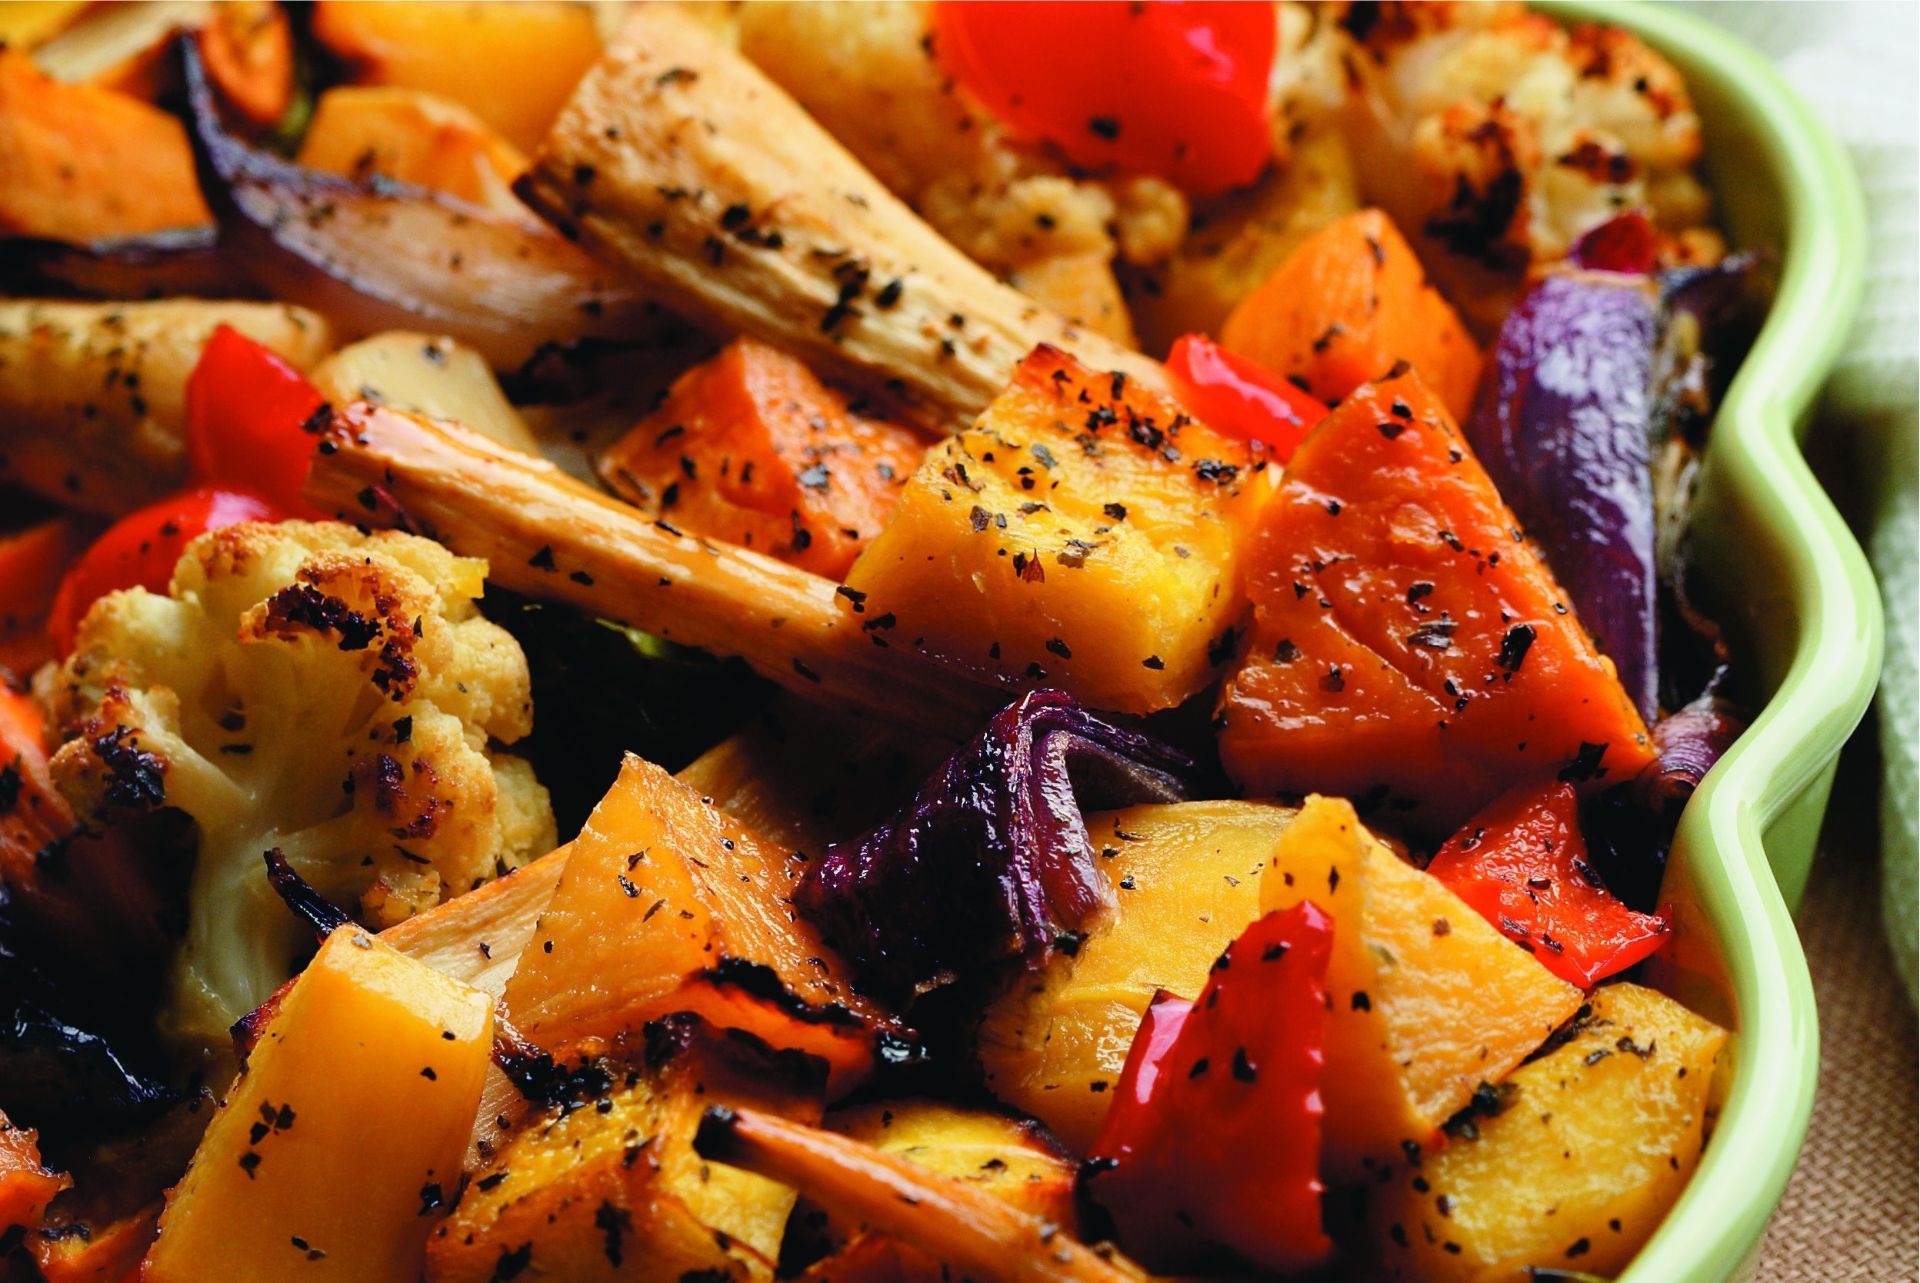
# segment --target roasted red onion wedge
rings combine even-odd
[[[140,300],[168,297],[244,298],[260,296],[261,290],[218,246],[217,231],[211,224],[165,230],[135,237],[83,243],[25,237],[0,240],[0,287],[21,292],[67,294],[99,299]]]
[[[448,335],[480,351],[497,369],[516,369],[541,347],[592,337],[642,337],[663,314],[618,276],[549,228],[507,217],[420,187],[387,181],[361,181],[311,170],[254,147],[226,129],[194,37],[180,42],[194,144],[204,192],[218,219],[222,241],[273,296],[319,310],[350,334],[409,328]]]

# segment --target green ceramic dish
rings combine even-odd
[[[1622,1278],[1630,1283],[1724,1283],[1751,1278],[1766,1225],[1794,1167],[1808,1123],[1818,1072],[1817,1018],[1808,972],[1791,917],[1806,883],[1838,753],[1870,702],[1881,663],[1882,629],[1878,595],[1866,560],[1804,462],[1799,443],[1821,385],[1851,325],[1861,293],[1867,245],[1863,198],[1845,153],[1763,57],[1727,34],[1685,13],[1642,4],[1560,3],[1541,6],[1562,18],[1603,20],[1631,27],[1677,63],[1692,88],[1704,124],[1707,168],[1723,224],[1736,244],[1779,254],[1779,279],[1768,319],[1721,407],[1708,450],[1692,537],[1703,594],[1726,626],[1765,706],[1754,725],[1708,778],[1683,815],[1666,886],[1679,920],[1672,960],[1657,981],[1700,1010],[1730,1021],[1737,1032],[1735,1066],[1716,1128],[1698,1171],[1668,1219]]]

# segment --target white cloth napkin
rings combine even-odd
[[[1876,705],[1883,767],[1881,814],[1883,914],[1897,965],[1912,997],[1916,986],[1916,942],[1920,935],[1920,840],[1916,826],[1916,732],[1920,719],[1916,704],[1916,618],[1920,616],[1920,586],[1916,580],[1916,485],[1920,395],[1920,238],[1917,234],[1916,138],[1920,125],[1920,5],[1882,0],[1783,0],[1771,3],[1690,3],[1681,6],[1721,25],[1767,53],[1847,148],[1864,185],[1870,221],[1870,264],[1865,301],[1822,401],[1818,431],[1850,433],[1860,465],[1858,517],[1883,596],[1888,630],[1885,667]]]

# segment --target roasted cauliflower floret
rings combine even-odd
[[[1710,261],[1724,251],[1718,236],[1707,227],[1708,195],[1693,172],[1701,151],[1699,120],[1678,69],[1627,30],[1597,25],[1566,26],[1515,4],[1350,3],[1337,13],[1359,102],[1351,120],[1367,198],[1392,212],[1461,309],[1484,328],[1496,324],[1529,268],[1562,259],[1577,238],[1625,208],[1645,208],[1664,235],[1663,255],[1671,261]]]
[[[69,737],[52,762],[56,780],[81,815],[102,823],[130,812],[176,807],[197,822],[199,847],[190,889],[188,931],[177,952],[163,1027],[185,1048],[218,1048],[232,1022],[262,1002],[288,974],[304,931],[268,886],[263,853],[277,848],[309,883],[374,926],[385,926],[479,884],[553,847],[556,835],[546,792],[523,760],[492,751],[529,733],[532,714],[528,665],[514,638],[477,612],[486,565],[405,533],[362,534],[340,523],[236,525],[190,543],[165,597],[139,589],[110,594],[89,612],[54,688],[55,713]]]

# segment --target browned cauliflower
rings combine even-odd
[[[129,812],[176,807],[198,823],[198,855],[190,885],[188,929],[176,955],[162,1027],[183,1049],[222,1047],[231,1023],[264,1000],[287,976],[304,931],[268,886],[263,855],[276,847],[321,892],[381,927],[496,876],[555,845],[548,795],[524,760],[492,751],[529,733],[532,714],[528,665],[514,638],[477,612],[486,566],[423,538],[397,533],[364,534],[339,523],[235,525],[190,543],[165,596],[135,589],[109,595],[90,610],[53,690],[56,715],[69,737],[52,762],[57,782],[82,816],[101,822]]]
[[[1693,171],[1701,152],[1699,119],[1678,69],[1627,30],[1599,25],[1568,26],[1509,3],[1355,3],[1338,7],[1327,37],[1350,43],[1344,56],[1359,99],[1351,123],[1366,198],[1385,207],[1409,235],[1418,237],[1423,259],[1462,309],[1484,328],[1496,324],[1529,267],[1562,259],[1575,239],[1626,207],[1646,208],[1666,238],[1665,253],[1674,260],[1715,259],[1724,247],[1707,225],[1708,195]]]

